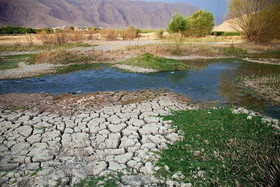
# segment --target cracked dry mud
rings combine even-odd
[[[168,95],[163,95],[150,100],[125,105],[117,104],[89,110],[69,115],[61,115],[50,112],[40,112],[22,111],[0,110],[0,175],[1,173],[0,185],[5,186],[72,186],[77,183],[82,179],[89,176],[105,176],[110,173],[121,172],[124,174],[120,186],[157,186],[158,181],[152,176],[156,169],[152,162],[157,159],[155,152],[163,148],[179,139],[180,135],[170,128],[170,121],[163,121],[160,116],[170,113],[171,110],[188,109],[194,109],[195,107],[176,101]]]

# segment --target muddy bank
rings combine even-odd
[[[105,106],[118,105],[123,105],[131,103],[139,102],[153,99],[160,96],[166,96],[171,98],[176,101],[179,101],[185,103],[190,103],[191,101],[187,97],[174,93],[165,93],[165,90],[156,90],[147,89],[133,92],[122,91],[114,92],[98,92],[89,94],[77,95],[68,94],[56,95],[41,93],[24,94],[20,93],[3,94],[0,98],[0,108],[4,109],[19,110],[27,110],[39,112],[50,112],[58,114],[71,114],[75,112],[92,110],[101,108]]]
[[[133,92],[108,92],[74,96],[70,95],[53,96],[46,94],[14,94],[0,95],[0,107],[24,107],[28,109],[14,110],[0,110],[0,126],[1,132],[0,145],[1,151],[0,172],[1,176],[0,185],[7,186],[17,185],[22,186],[73,186],[84,178],[106,176],[121,173],[123,174],[118,182],[118,186],[156,186],[162,182],[153,176],[156,169],[152,162],[157,159],[156,152],[175,142],[181,137],[175,130],[170,129],[170,122],[161,120],[161,115],[167,115],[171,110],[194,109],[197,108],[188,104],[188,99],[172,93],[158,93],[147,90]],[[76,110],[71,106],[76,104]]]
[[[262,98],[270,102],[274,105],[276,106],[280,106],[280,77],[279,75],[275,75],[273,76],[253,77],[245,77],[241,83],[240,83],[242,87],[244,87],[250,90],[251,90],[252,94]]]

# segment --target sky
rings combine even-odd
[[[172,3],[177,2],[184,2],[188,4],[193,5],[201,9],[205,9],[212,12],[214,15],[216,23],[219,24],[222,22],[224,17],[226,13],[227,5],[227,0],[145,0],[148,1],[160,1]]]

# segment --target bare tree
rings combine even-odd
[[[249,41],[255,43],[264,43],[280,37],[280,0],[228,0],[228,12],[227,16],[235,29],[244,34],[245,38]]]

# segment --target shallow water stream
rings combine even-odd
[[[219,105],[230,104],[246,106],[252,107],[256,110],[262,111],[269,115],[280,119],[280,107],[273,106],[268,102],[259,98],[253,97],[245,93],[242,89],[237,87],[235,81],[239,76],[258,74],[265,75],[280,74],[280,66],[259,64],[244,62],[234,59],[228,60],[216,60],[209,62],[195,61],[190,63],[191,70],[180,72],[166,72],[142,74],[134,73],[128,73],[121,70],[115,69],[103,64],[96,65],[95,69],[77,71],[65,74],[53,74],[40,77],[9,80],[0,80],[0,94],[11,93],[49,93],[53,94],[68,93],[86,93],[100,91],[110,91],[125,90],[132,91],[147,88],[165,88],[173,92],[176,92],[187,96],[195,102],[212,102]]]

